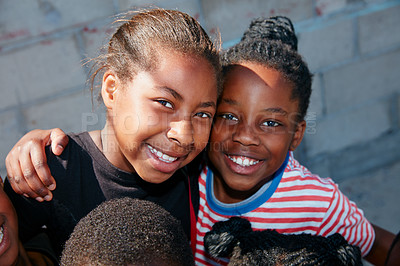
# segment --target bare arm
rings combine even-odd
[[[390,248],[395,238],[394,234],[376,225],[372,224],[375,231],[375,240],[373,245],[368,255],[364,258],[369,262],[377,266],[384,265]],[[397,243],[391,252],[387,265],[400,265],[400,243]]]
[[[48,200],[52,200],[52,195],[51,190],[55,189],[56,185],[55,181],[50,172],[47,162],[45,151],[46,146],[51,145],[52,152],[56,155],[60,155],[63,151],[68,142],[68,137],[61,129],[55,128],[56,129],[44,130],[34,130],[29,132],[19,140],[8,154],[6,158],[7,177],[12,187],[16,193],[24,195],[28,197],[34,198],[39,201]]]

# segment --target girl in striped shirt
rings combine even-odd
[[[374,229],[364,216],[362,211],[339,190],[337,185],[330,178],[322,178],[310,172],[293,157],[293,152],[300,144],[306,128],[305,116],[311,92],[312,77],[306,64],[296,50],[297,40],[292,26],[289,20],[280,17],[266,20],[255,20],[241,42],[222,54],[225,79],[222,97],[220,98],[209,144],[208,155],[209,161],[203,170],[199,179],[200,205],[197,222],[197,238],[195,259],[198,265],[223,265],[229,262],[228,258],[215,259],[205,252],[203,238],[215,222],[227,220],[232,216],[240,216],[246,218],[251,222],[253,229],[274,229],[281,233],[306,233],[325,236],[338,232],[351,244],[359,246],[364,256],[369,252],[374,241]],[[258,39],[258,33],[273,34]]]

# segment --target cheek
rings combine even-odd
[[[143,134],[143,137],[158,133],[165,130],[168,126],[170,118],[168,114],[158,112],[154,112],[151,108],[140,107],[138,108],[131,108],[129,112],[126,111],[118,113],[114,120],[114,127],[117,128],[120,134],[135,136],[140,139]]]
[[[141,121],[140,117],[136,114],[127,114],[123,113],[125,114],[117,114],[119,115],[115,117],[115,127],[118,128],[119,133],[124,134],[135,134],[139,131],[141,124],[145,126],[145,123]]]
[[[208,157],[210,160],[212,162],[219,172],[221,172],[221,171],[220,167],[225,164],[222,163],[218,163],[216,162],[221,162],[219,156],[220,153],[218,152],[219,148],[214,147],[213,143],[210,143],[210,146],[207,153]]]
[[[198,149],[203,150],[206,146],[208,143],[210,136],[211,127],[211,123],[206,123],[200,124],[202,123],[195,125],[194,126],[194,138],[196,149]]]
[[[141,130],[141,128],[148,126],[150,124],[155,124],[157,123],[152,116],[152,112],[150,112],[149,107],[144,105],[143,102],[140,102],[141,99],[134,99],[129,95],[127,95],[126,98],[122,98],[122,96],[118,99],[111,113],[114,122],[114,126],[122,133],[130,134],[134,134]]]
[[[283,161],[284,160],[289,149],[290,143],[290,137],[286,134],[268,134],[261,137],[261,141],[263,145],[268,152],[272,156],[271,159],[278,161]]]
[[[209,149],[208,147],[209,151],[210,157],[219,155],[220,152],[223,151],[227,150],[229,143],[227,142],[227,138],[224,138],[220,135],[222,134],[212,134],[211,139],[210,137]]]
[[[219,145],[219,143],[222,143],[228,141],[232,139],[232,135],[234,131],[234,128],[229,126],[223,125],[222,124],[217,122],[213,127],[211,132],[210,141],[214,145]]]

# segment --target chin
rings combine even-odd
[[[161,173],[161,174],[159,173],[153,176],[149,176],[144,178],[142,177],[143,180],[147,182],[155,184],[159,184],[164,182],[170,179],[175,172],[171,173],[167,173],[169,174],[163,173],[165,174]]]
[[[252,194],[258,190],[258,185],[257,183],[253,184],[249,184],[249,180],[245,180],[236,182],[232,182],[232,178],[230,182],[226,182],[226,184],[231,190],[236,191],[239,193],[243,193],[245,194],[250,193]]]
[[[17,247],[15,250],[14,248],[3,254],[0,258],[0,265],[6,265],[4,266],[11,265],[16,265],[17,261],[18,263],[19,253]]]
[[[244,183],[240,182],[236,183],[228,182],[226,183],[228,187],[232,190],[239,192],[246,192],[252,189],[251,187],[250,189],[247,183]]]

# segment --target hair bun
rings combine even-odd
[[[252,20],[248,29],[244,33],[242,37],[241,41],[251,39],[264,39],[275,40],[280,41],[288,45],[293,49],[297,51],[297,45],[298,41],[296,36],[294,27],[290,19],[284,16],[276,16],[267,18],[262,17],[256,18]]]

